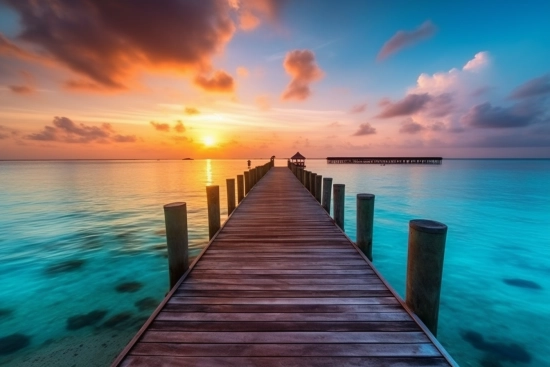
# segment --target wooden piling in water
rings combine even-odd
[[[250,184],[250,172],[248,171],[244,171],[244,191],[245,195],[248,195],[249,192],[251,187]]]
[[[228,215],[229,217],[234,210],[236,206],[235,199],[235,179],[226,179],[227,195]]]
[[[322,195],[322,185],[323,179],[321,175],[317,175],[316,177],[315,186],[315,197],[318,202],[321,203]]]
[[[375,195],[365,193],[357,194],[357,205],[356,244],[370,261],[373,261],[372,252],[373,226],[374,207]]]
[[[207,197],[208,215],[209,231],[209,239],[211,239],[221,227],[220,212],[219,186],[215,185],[211,185],[206,187]]]
[[[238,203],[240,203],[244,198],[244,176],[242,175],[237,175],[237,193]]]
[[[428,220],[410,220],[409,225],[408,254],[406,288],[406,304],[425,324],[435,337],[437,334],[437,330],[440,295],[447,227],[444,223]]]
[[[323,177],[323,187],[322,206],[326,212],[330,214],[331,202],[332,182],[332,178],[325,177],[324,179]]]
[[[334,216],[334,220],[336,224],[344,231],[344,220],[345,198],[345,184],[334,184],[333,186]]]
[[[168,252],[169,274],[170,289],[175,285],[188,268],[188,233],[186,202],[176,202],[164,205],[166,236]]]
[[[312,173],[311,175],[310,184],[309,190],[311,194],[315,197],[316,191],[315,193],[316,185],[316,179],[317,175],[316,173]]]

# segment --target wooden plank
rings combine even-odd
[[[332,367],[336,366],[343,367],[355,367],[359,366],[380,367],[403,367],[407,366],[416,367],[438,367],[449,366],[449,364],[444,358],[420,358],[416,357],[402,358],[356,357],[355,358],[337,357],[264,357],[187,357],[165,356],[138,356],[130,355],[121,366],[126,367],[188,366],[203,367],[221,366],[230,367],[278,367],[299,366]]]
[[[235,312],[240,313],[253,313],[257,312],[266,313],[272,312],[281,313],[304,313],[308,312],[315,313],[349,313],[376,312],[378,313],[403,311],[402,307],[399,303],[391,304],[371,304],[367,305],[363,304],[322,304],[268,304],[193,304],[177,303],[169,302],[163,309],[164,311],[171,312],[207,313],[212,312],[231,313]]]
[[[237,321],[241,322],[254,321],[272,322],[277,321],[293,322],[338,321],[358,322],[381,321],[387,321],[391,322],[402,321],[412,321],[412,318],[406,312],[401,310],[401,312],[374,312],[352,313],[313,313],[309,312],[291,313],[275,313],[259,312],[253,313],[243,312],[237,313],[205,312],[170,312],[162,311],[155,320],[164,321]]]
[[[228,332],[224,333],[206,332],[173,332],[155,331],[151,330],[144,333],[141,341],[146,342],[195,343],[200,343],[255,344],[296,343],[303,343],[307,344],[312,343],[324,344],[341,343],[386,343],[390,344],[413,343],[426,343],[430,341],[423,332],[410,331],[404,332],[301,332],[297,331],[289,332]]]
[[[373,297],[351,298],[340,298],[336,297],[326,298],[289,298],[285,297],[261,298],[243,298],[221,297],[179,297],[175,296],[170,299],[168,303],[175,304],[269,304],[267,305],[284,304],[320,305],[327,304],[349,305],[396,304],[400,304],[394,297]]]
[[[336,357],[442,357],[439,352],[431,343],[406,344],[355,344],[254,344],[192,344],[170,343],[142,343],[132,351],[132,355],[178,356],[197,357],[205,356],[258,357],[272,356],[277,357],[311,357],[315,356]]]

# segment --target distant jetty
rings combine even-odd
[[[332,164],[379,164],[383,165],[388,164],[424,164],[441,165],[443,158],[441,157],[327,157],[327,163]]]

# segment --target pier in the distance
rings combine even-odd
[[[277,167],[268,170],[249,191],[205,249],[175,285],[138,333],[114,362],[113,366],[401,366],[457,366],[429,330],[395,293],[360,250],[335,223],[316,197],[307,191],[289,168]]]
[[[442,164],[443,157],[327,157],[327,163],[332,164],[379,164],[383,165],[388,164],[427,164],[438,165]]]

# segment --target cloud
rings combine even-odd
[[[206,77],[202,75],[197,76],[194,81],[196,85],[200,86],[204,90],[212,92],[227,93],[233,92],[235,86],[233,78],[223,70],[219,70],[214,73],[212,77]]]
[[[343,126],[343,124],[338,121],[334,121],[334,122],[328,124],[327,127],[332,128],[338,128]]]
[[[536,96],[540,96],[550,94],[550,73],[545,75],[532,79],[526,82],[513,90],[509,97],[509,98],[514,99],[522,99]]]
[[[416,43],[421,40],[426,39],[434,35],[437,30],[436,26],[428,20],[423,23],[413,31],[399,31],[384,44],[377,57],[379,61],[398,51],[405,47],[409,46]]]
[[[64,87],[71,90],[92,91],[101,91],[110,89],[102,85],[92,82],[85,80],[81,80],[69,79],[71,80],[67,80],[64,84]]]
[[[16,130],[0,125],[0,140],[7,139],[11,137],[15,137],[19,135],[19,132]]]
[[[200,112],[197,108],[193,107],[186,107],[184,110],[185,113],[189,115],[195,115],[200,113]]]
[[[22,49],[15,44],[9,40],[0,32],[0,54],[2,54],[11,56],[24,59],[31,59],[35,58],[33,55]]]
[[[315,62],[315,57],[313,52],[309,50],[294,50],[287,53],[283,65],[287,73],[293,78],[282,95],[282,100],[305,100],[310,96],[311,92],[309,85],[311,83],[322,78],[324,74]]]
[[[240,66],[242,67],[237,67],[237,75],[241,76],[242,77],[248,77],[249,73],[248,69],[244,67]]]
[[[383,110],[377,117],[382,118],[389,118],[399,116],[403,116],[410,115],[419,111],[423,109],[432,98],[427,92],[422,94],[410,94],[401,100],[396,102],[392,102],[384,99],[381,103]]]
[[[169,124],[165,123],[159,123],[154,121],[150,121],[150,123],[155,129],[155,130],[163,132],[168,132],[170,131],[170,127]]]
[[[11,90],[11,92],[18,94],[31,94],[35,92],[35,89],[31,87],[27,86],[11,85],[7,87]]]
[[[88,143],[92,142],[107,143],[111,141],[116,142],[132,142],[136,140],[135,136],[125,136],[117,134],[110,124],[106,123],[96,126],[89,126],[81,123],[77,124],[68,118],[55,116],[53,120],[53,126],[45,126],[43,130],[37,133],[27,135],[26,138],[30,140],[43,141],[53,141],[69,143]]]
[[[174,130],[178,133],[182,133],[185,132],[186,129],[182,121],[180,120],[178,120],[174,126]]]
[[[221,50],[234,34],[235,27],[227,1],[211,0],[192,1],[164,0],[161,5],[147,0],[125,1],[97,1],[91,0],[73,1],[37,2],[33,0],[4,0],[7,4],[19,13],[21,31],[17,39],[38,47],[40,53],[50,56],[74,72],[103,87],[111,89],[125,89],[139,70],[147,69],[171,70],[195,75],[211,71],[211,58]],[[25,52],[1,37],[0,50],[24,57]]]
[[[462,122],[467,125],[478,128],[514,128],[527,126],[537,122],[541,112],[532,106],[520,105],[515,105],[511,107],[494,107],[488,102],[472,107],[461,119]]]
[[[255,102],[257,106],[258,106],[260,110],[265,111],[269,110],[271,107],[270,99],[269,96],[265,95],[260,95],[255,98]]]
[[[403,121],[401,125],[401,127],[399,131],[400,133],[409,134],[415,134],[420,132],[426,129],[424,126],[416,122],[411,119],[406,119],[408,120]]]
[[[369,124],[371,123],[364,123],[360,125],[359,128],[352,136],[359,136],[376,134],[376,129]]]
[[[239,28],[245,31],[249,31],[258,27],[261,22],[261,18],[266,18],[273,21],[279,14],[282,7],[286,4],[287,0],[229,0],[229,3],[232,8],[239,11],[238,18],[239,16]]]
[[[487,65],[489,62],[489,56],[488,52],[484,51],[480,52],[478,52],[474,57],[474,59],[470,60],[463,66],[463,70],[470,71],[476,71]]]
[[[366,111],[367,107],[367,103],[361,103],[363,104],[358,104],[353,106],[350,111],[350,113],[354,114],[358,114],[363,112]]]

